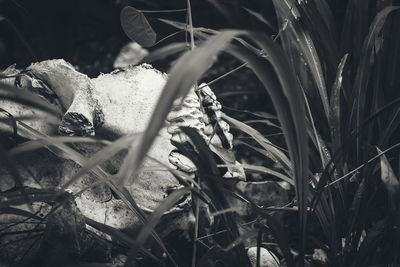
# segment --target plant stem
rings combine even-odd
[[[190,38],[191,50],[194,50],[195,46],[194,39],[193,25],[191,9],[191,5],[190,0],[187,0],[187,8],[188,20],[189,24]]]

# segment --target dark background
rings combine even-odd
[[[21,69],[33,62],[47,59],[62,58],[70,62],[91,77],[95,77],[101,72],[105,73],[111,71],[114,58],[122,46],[129,41],[121,29],[119,17],[120,10],[125,6],[130,5],[138,9],[155,10],[186,8],[186,0],[62,0],[0,0],[0,61],[0,68],[4,68],[14,63]],[[263,31],[271,35],[276,34],[259,22],[240,7],[244,6],[261,13],[268,19],[271,24],[276,25],[275,17],[271,1],[247,0],[218,0],[228,16],[224,16],[211,4],[205,0],[191,0],[194,26],[201,26],[215,29],[224,28],[244,28]],[[146,16],[160,39],[176,31],[177,30],[157,20],[157,18],[164,18],[185,22],[185,12],[178,13],[146,13]],[[347,1],[327,1],[334,3],[333,11],[340,22]],[[184,37],[183,32],[157,45],[154,49],[176,40],[182,41]]]

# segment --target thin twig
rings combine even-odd
[[[362,168],[376,159],[379,158],[386,153],[395,148],[399,146],[400,146],[400,143],[398,143],[385,150],[368,160],[366,163],[362,164],[353,170],[339,178],[326,185],[325,188],[326,188],[346,178],[347,177],[352,175],[356,173]]]

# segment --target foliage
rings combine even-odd
[[[327,253],[327,266],[363,266],[381,264],[400,264],[399,246],[400,242],[399,196],[400,190],[398,178],[399,152],[400,97],[398,92],[399,78],[400,36],[393,35],[400,20],[399,7],[393,6],[391,1],[370,1],[348,0],[344,22],[335,20],[327,0],[296,1],[292,0],[273,0],[277,21],[276,39],[272,40],[267,34],[250,30],[219,30],[204,28],[173,21],[163,21],[181,30],[187,30],[193,38],[192,50],[187,51],[186,43],[174,43],[155,50],[145,60],[150,61],[181,53],[169,72],[169,77],[146,131],[140,136],[126,136],[110,144],[88,161],[64,144],[66,140],[47,137],[31,130],[34,145],[25,149],[17,147],[3,153],[2,160],[12,161],[12,155],[41,146],[56,147],[84,167],[70,182],[89,171],[94,172],[101,182],[107,183],[141,219],[144,225],[136,240],[103,226],[98,226],[103,232],[109,232],[131,248],[126,266],[134,261],[139,249],[145,250],[147,238],[152,235],[168,256],[171,264],[176,265],[166,246],[154,230],[162,215],[186,193],[192,191],[194,204],[202,200],[208,203],[214,212],[221,212],[220,225],[226,233],[227,244],[219,243],[216,233],[212,249],[206,252],[193,249],[193,266],[200,266],[217,255],[224,259],[233,255],[241,266],[249,265],[241,241],[246,237],[238,235],[238,223],[225,198],[226,194],[235,195],[252,205],[258,216],[258,227],[252,235],[273,234],[274,247],[283,265],[292,266],[316,263],[312,258],[314,249],[321,249]],[[258,206],[234,189],[230,188],[219,179],[221,175],[213,155],[203,139],[190,129],[183,129],[192,140],[198,155],[182,147],[183,152],[197,164],[199,176],[193,186],[187,183],[185,188],[170,195],[150,217],[145,216],[123,187],[137,174],[147,151],[161,128],[174,100],[186,94],[212,65],[216,57],[223,52],[229,54],[251,69],[269,94],[279,123],[270,117],[262,119],[277,126],[283,134],[283,139],[277,141],[265,137],[267,133],[224,114],[224,118],[233,127],[251,137],[247,144],[261,154],[266,162],[271,161],[277,163],[270,169],[260,166],[247,165],[246,169],[266,170],[276,178],[293,184],[295,197],[292,205],[276,209],[281,213],[296,212],[296,228],[300,237],[293,238],[287,235],[288,231],[267,208]],[[132,147],[116,177],[117,183],[110,181],[110,176],[98,166],[111,155],[126,147]],[[246,8],[247,12],[268,28],[272,26],[261,14]],[[199,214],[197,206],[196,214],[195,244],[199,242]],[[30,104],[50,109],[33,100],[15,96],[16,101],[26,101]],[[28,202],[31,197],[27,191],[22,193],[27,199],[16,199]],[[219,10],[224,8],[218,1],[211,1]],[[336,29],[341,25],[343,29],[340,38]],[[9,207],[8,202],[2,202],[0,208]],[[10,164],[13,171],[18,180],[17,170]]]

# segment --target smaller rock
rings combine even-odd
[[[327,263],[328,258],[326,252],[322,249],[314,249],[314,252],[312,256],[313,260],[316,261],[323,263]]]
[[[115,68],[123,68],[128,66],[129,65],[135,65],[139,63],[144,57],[148,55],[148,51],[140,46],[138,43],[134,42],[129,42],[131,43],[126,44],[121,50],[116,59],[113,66]]]
[[[279,259],[273,253],[262,247],[260,249],[260,267],[278,267],[280,266]],[[247,254],[253,267],[257,267],[257,247],[252,247],[248,249]]]

